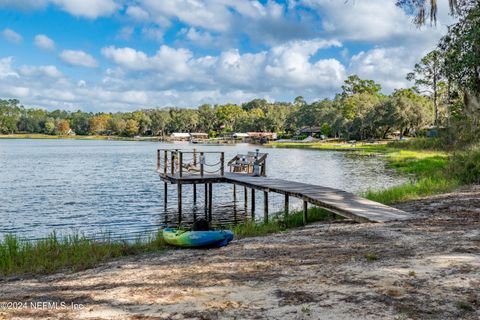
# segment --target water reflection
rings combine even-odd
[[[168,148],[173,146],[159,143],[138,142],[60,140],[0,140],[0,237],[10,232],[29,238],[43,237],[55,230],[62,234],[81,233],[91,235],[108,232],[114,235],[136,235],[157,230],[161,225],[176,223],[176,188],[169,185],[168,192],[169,201],[165,209],[163,205],[163,186],[155,172],[156,159],[155,154],[157,148]],[[267,160],[267,176],[333,187],[357,193],[370,189],[379,189],[404,182],[378,159],[371,157],[352,158],[340,152],[322,152],[311,150],[279,149],[261,148],[260,152],[270,153]],[[213,215],[214,223],[224,223],[232,219],[243,219],[252,213],[244,211],[243,188],[237,188],[237,201],[234,207],[232,186],[227,184],[214,184]],[[184,186],[183,207],[183,222],[192,222],[194,215],[204,214],[204,189],[199,185],[197,203],[193,204],[192,186]],[[224,151],[226,161],[238,153],[253,151],[256,147],[243,144],[233,146],[196,146],[205,151]],[[270,193],[270,213],[283,210],[283,197]],[[257,191],[256,220],[263,217],[263,194]],[[300,208],[300,203],[291,198],[291,209]],[[181,148],[194,148],[183,144]]]

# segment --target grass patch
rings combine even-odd
[[[427,138],[423,137],[421,138],[417,138],[405,140],[398,140],[389,142],[388,145],[389,147],[407,150],[417,150],[422,151],[426,150],[439,151],[445,151],[450,150],[451,146],[444,137],[436,138]]]
[[[90,268],[100,263],[117,257],[162,250],[167,248],[160,233],[142,240],[142,238],[132,242],[111,240],[107,236],[100,240],[95,240],[89,239],[83,236],[76,235],[60,238],[54,233],[45,239],[34,241],[26,241],[12,235],[7,235],[0,243],[0,274],[5,276],[23,274],[47,274],[63,270],[79,271]]]
[[[417,199],[426,196],[449,192],[458,187],[459,185],[458,180],[443,178],[420,178],[418,181],[406,183],[401,185],[378,191],[369,191],[364,194],[364,197],[371,200],[385,204],[393,204],[405,201]]]
[[[387,152],[389,148],[386,142],[372,143],[361,143],[353,144],[342,142],[273,142],[267,145],[268,147],[279,148],[311,149],[315,150],[336,151],[356,151],[371,152],[380,153]]]
[[[258,236],[262,236],[283,231],[289,229],[303,226],[303,212],[294,212],[285,217],[281,215],[274,216],[268,223],[256,223],[250,220],[244,223],[231,227],[237,239]],[[325,221],[332,219],[332,214],[326,210],[314,207],[308,209],[308,223],[314,222]]]
[[[369,253],[365,254],[365,259],[370,262],[376,261],[378,260],[378,256],[374,253]]]
[[[99,240],[90,239],[83,236],[75,235],[63,237],[59,237],[54,233],[47,238],[34,241],[27,241],[13,235],[7,235],[0,242],[0,275],[5,276],[28,274],[49,274],[63,270],[75,272],[91,268],[114,258],[150,252],[158,252],[172,248],[164,242],[161,230],[156,234],[146,238],[133,241],[124,241],[114,240],[106,236]],[[303,226],[303,212],[295,212],[286,217],[274,217],[269,223],[259,224],[249,221],[243,224],[231,227],[237,239],[248,237],[261,236],[297,227]],[[332,214],[325,210],[318,208],[310,208],[308,212],[308,222],[314,222],[332,219]]]
[[[401,185],[378,191],[369,191],[361,195],[371,200],[386,204],[392,204],[415,199],[426,196],[452,191],[463,183],[480,182],[480,146],[477,154],[469,153],[460,153],[456,155],[456,161],[452,161],[452,157],[444,150],[443,139],[418,138],[405,141],[398,141],[387,143],[365,144],[359,143],[355,146],[345,143],[332,143],[324,142],[302,143],[289,142],[283,143],[272,143],[271,146],[275,147],[298,148],[322,150],[347,151],[355,151],[355,154],[380,156],[387,162],[387,166],[394,169],[398,172],[410,176],[411,181]],[[457,163],[456,167],[452,170],[452,163]],[[451,172],[458,172],[453,176]],[[464,167],[460,164],[469,164]]]

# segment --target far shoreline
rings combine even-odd
[[[161,137],[158,136],[140,137],[110,136],[94,135],[59,135],[37,134],[0,134],[0,139],[22,139],[45,140],[98,140],[129,141],[149,141],[156,142],[161,141]]]

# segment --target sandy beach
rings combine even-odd
[[[123,258],[83,272],[0,280],[0,319],[446,319],[480,319],[480,188],[470,188],[456,192],[402,204],[396,207],[415,214],[417,219],[381,224],[356,224],[348,221],[329,224],[311,224],[306,227],[268,236],[237,240],[227,247],[208,250],[177,250],[161,253]]]

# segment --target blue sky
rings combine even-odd
[[[0,0],[0,98],[17,98],[26,106],[53,109],[59,108],[92,111],[124,111],[147,107],[181,106],[194,107],[204,103],[240,103],[256,98],[264,98],[270,101],[291,101],[300,94],[310,101],[334,96],[349,73],[380,82],[387,94],[396,88],[410,86],[404,76],[424,54],[433,49],[450,21],[445,0],[440,2],[440,22],[437,28],[426,27],[419,30],[412,25],[411,18],[394,5],[395,0],[291,0],[285,1],[221,0]]]

